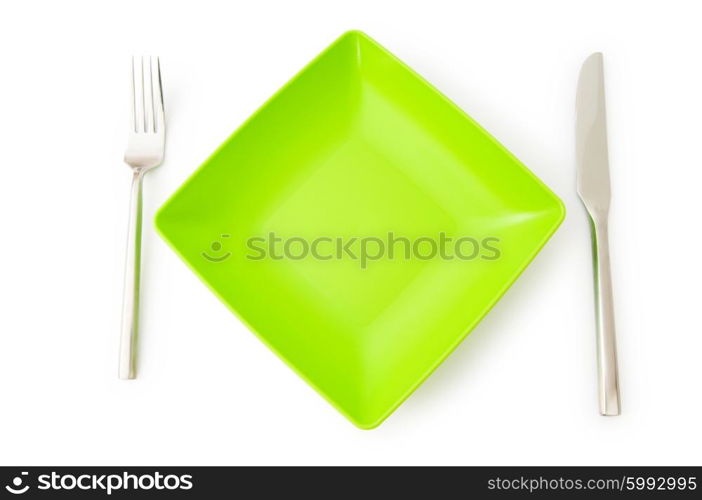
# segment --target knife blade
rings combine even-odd
[[[577,191],[589,215],[593,245],[593,264],[595,272],[595,300],[596,308],[599,405],[601,414],[607,416],[620,415],[620,392],[618,374],[614,311],[608,237],[608,222],[611,193],[608,154],[603,59],[602,53],[593,53],[583,64],[579,78],[576,101],[576,135]]]
[[[580,74],[576,103],[576,146],[577,168],[577,183],[578,193],[589,212],[599,212],[595,215],[606,217],[611,197],[609,170],[604,86],[603,58],[601,53],[594,53],[584,62]]]

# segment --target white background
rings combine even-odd
[[[700,187],[701,180],[702,31],[696,2],[596,1],[326,1],[64,2],[5,2],[0,9],[0,210],[2,221],[0,248],[0,464],[164,464],[701,464],[702,378]],[[475,331],[406,403],[376,431],[357,430],[265,348],[197,279],[152,230],[152,213],[238,125],[311,59],[347,29],[361,29],[409,64],[480,122],[563,199],[568,211],[565,223],[525,273]],[[574,106],[576,81],[581,62],[596,49],[605,53],[613,191],[612,244],[624,415],[605,419],[597,412],[590,240],[585,214],[574,192]],[[130,172],[121,160],[126,137],[128,57],[133,53],[158,53],[162,58],[168,128],[167,160],[146,178],[140,378],[132,383],[116,380],[117,352]]]

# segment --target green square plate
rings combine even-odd
[[[443,361],[499,299],[554,232],[565,215],[561,201],[499,143],[442,94],[365,34],[355,31],[344,34],[279,91],[243,125],[189,178],[158,212],[155,225],[163,237],[205,283],[266,344],[358,427],[369,428],[379,425]]]

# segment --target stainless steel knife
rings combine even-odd
[[[577,191],[590,217],[593,248],[596,304],[598,377],[600,414],[607,416],[620,415],[620,399],[613,300],[608,237],[608,219],[611,195],[609,171],[604,84],[603,57],[601,53],[593,53],[584,63],[580,73],[577,92],[576,113]]]

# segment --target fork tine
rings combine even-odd
[[[133,57],[132,62],[133,103],[134,129],[134,133],[140,133],[145,131],[145,104],[143,58],[139,58]]]
[[[165,116],[163,98],[163,94],[160,67],[160,57],[155,57],[155,64],[152,69],[152,101],[154,105],[154,131],[162,134],[165,130]]]
[[[136,112],[136,95],[135,72],[135,59],[133,55],[131,59],[130,76],[131,97],[130,118],[130,128],[133,132],[137,132],[136,125],[137,121]]]
[[[150,122],[149,131],[155,133],[156,131],[155,105],[154,100],[154,84],[155,86],[153,57],[149,56],[149,78],[150,100],[149,98],[150,105],[148,110],[149,114]]]
[[[154,130],[153,95],[152,70],[151,56],[142,57],[142,66],[144,77],[144,131],[151,134]]]

